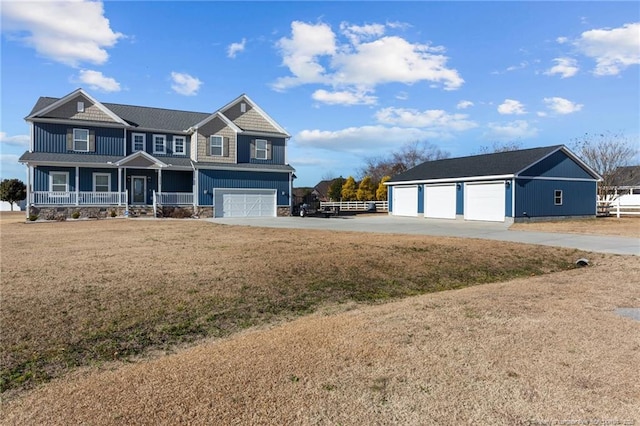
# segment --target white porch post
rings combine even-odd
[[[75,185],[76,199],[76,203],[75,201],[76,207],[79,203],[79,185],[80,181],[79,172],[79,166],[76,166],[75,171]]]
[[[198,202],[198,193],[197,178],[198,180],[197,172],[195,168],[193,168],[192,175],[192,194],[193,200],[194,214],[195,214]]]
[[[27,164],[27,184],[26,211],[27,220],[30,214],[31,196],[31,184],[32,166],[31,166]]]
[[[126,186],[127,184],[127,168],[125,167],[123,168],[124,180],[124,187],[123,189],[126,194],[125,195],[125,206],[128,210],[128,202],[129,202],[128,198],[128,194]]]
[[[162,168],[159,168],[158,171],[158,192],[161,193],[162,193]]]
[[[122,168],[120,167],[118,167],[118,206],[121,206],[122,202],[122,198],[121,196],[122,192],[124,192],[122,188]]]

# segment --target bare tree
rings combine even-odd
[[[397,151],[393,152],[387,156],[381,157],[372,157],[366,158],[364,166],[360,169],[359,173],[361,177],[370,176],[376,184],[385,176],[393,176],[403,172],[424,162],[441,159],[448,158],[451,154],[442,150],[436,146],[424,141],[415,141],[404,145]]]
[[[637,144],[633,144],[627,136],[621,133],[615,133],[608,131],[600,134],[591,134],[587,133],[583,136],[572,141],[571,147],[581,159],[602,176],[603,179],[598,186],[598,195],[602,198],[615,187],[616,170],[620,167],[627,166],[637,152],[638,148]]]
[[[491,147],[487,146],[480,146],[479,151],[478,149],[478,154],[486,154],[504,152],[511,151],[515,151],[521,149],[522,145],[521,141],[517,140],[505,142],[494,142]]]

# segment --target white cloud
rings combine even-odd
[[[200,87],[203,83],[197,78],[185,73],[171,72],[171,79],[173,83],[171,87],[176,93],[188,96],[196,95]]]
[[[384,35],[386,30],[396,28],[391,24],[370,24],[362,26],[348,24],[343,22],[340,26],[342,39],[325,23],[313,24],[295,21],[291,25],[291,36],[281,38],[276,44],[282,57],[282,62],[292,75],[278,78],[272,85],[274,90],[282,91],[292,87],[308,84],[319,84],[331,86],[335,92],[372,92],[377,85],[388,83],[412,84],[424,81],[442,86],[446,90],[456,90],[465,82],[455,69],[447,67],[448,58],[443,55],[444,47],[427,44],[412,43],[400,37]]]
[[[472,101],[467,100],[463,100],[459,102],[458,103],[456,106],[457,109],[466,109],[475,105],[474,104]]]
[[[10,136],[5,132],[0,132],[0,143],[5,145],[21,147],[28,148],[30,144],[30,139],[29,135],[18,135]]]
[[[568,42],[570,40],[566,37],[557,37],[556,40],[556,42],[560,44],[564,44]]]
[[[109,56],[106,49],[114,46],[123,35],[111,29],[109,20],[104,16],[103,2],[97,1],[82,1],[54,1],[28,2],[12,1],[2,2],[2,18],[3,32],[11,33],[15,38],[34,48],[40,55],[65,64],[75,67],[84,62],[96,64],[102,64],[106,62]]]
[[[576,59],[570,58],[554,58],[553,60],[556,64],[548,70],[543,73],[546,75],[552,75],[559,74],[561,78],[567,78],[576,75],[579,70]]]
[[[377,97],[367,95],[367,92],[363,92],[341,91],[329,92],[323,89],[319,89],[312,94],[312,98],[317,101],[327,104],[354,105],[374,105],[377,101]]]
[[[340,25],[340,30],[350,41],[354,45],[360,44],[363,39],[371,39],[377,36],[382,36],[385,32],[385,25],[379,24],[370,24],[361,26],[350,24],[346,22],[342,22]]]
[[[530,138],[535,137],[538,133],[538,129],[529,125],[528,121],[521,120],[517,120],[509,123],[488,123],[489,132],[485,133],[486,138],[501,140],[512,140],[520,138]]]
[[[505,101],[500,105],[499,105],[497,109],[500,114],[507,115],[519,115],[526,114],[523,104],[516,100],[509,99],[505,99]]]
[[[80,70],[78,78],[79,82],[86,84],[93,90],[101,91],[106,92],[117,92],[121,90],[120,85],[114,78],[104,76],[102,72],[90,70]]]
[[[579,39],[574,42],[575,47],[583,54],[595,60],[597,65],[594,70],[594,74],[599,76],[616,75],[631,65],[635,65],[640,64],[640,23],[631,23],[612,29],[596,29],[587,31],[582,33]]]
[[[478,126],[472,121],[468,120],[466,114],[449,114],[442,110],[430,110],[420,111],[413,109],[396,108],[390,107],[379,110],[375,115],[378,122],[383,124],[403,127],[428,128],[447,133],[451,131],[464,131]]]
[[[231,43],[228,47],[227,52],[227,56],[230,58],[235,58],[237,54],[244,51],[245,49],[246,44],[246,40],[244,37],[241,42],[237,43]]]
[[[380,149],[389,149],[408,142],[419,140],[424,140],[435,137],[436,133],[421,129],[396,127],[387,127],[380,125],[373,126],[351,127],[335,131],[309,130],[303,130],[294,137],[295,143],[300,146],[305,146],[341,152],[347,152],[360,154],[367,153]]]
[[[400,91],[395,97],[396,99],[401,100],[405,100],[409,99],[409,95],[407,92],[403,91]]]
[[[555,113],[564,115],[574,113],[580,111],[584,105],[575,103],[563,98],[559,97],[552,97],[550,98],[544,98],[543,100],[546,105],[548,109]]]

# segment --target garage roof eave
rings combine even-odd
[[[418,180],[406,181],[388,181],[383,184],[387,186],[405,185],[426,184],[449,183],[463,182],[484,181],[488,181],[506,179],[512,179],[516,176],[513,174],[507,174],[503,175],[483,176],[460,177],[456,177],[437,179]]]

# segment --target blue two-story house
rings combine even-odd
[[[41,97],[25,120],[30,124],[30,149],[18,159],[28,167],[27,192],[27,214],[70,215],[77,211],[83,216],[109,210],[121,214],[166,206],[176,206],[193,209],[194,214],[208,217],[290,215],[292,184],[294,170],[287,162],[287,141],[291,136],[246,95],[242,95],[213,113],[194,112],[99,102],[81,88],[61,98]]]

